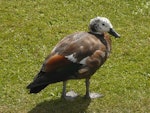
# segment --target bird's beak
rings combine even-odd
[[[120,35],[112,28],[110,28],[110,30],[111,31],[107,32],[116,38],[120,38]]]

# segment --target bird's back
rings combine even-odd
[[[61,40],[55,47],[52,51],[50,55],[46,58],[40,71],[37,75],[34,80],[28,87],[29,88],[31,93],[38,92],[49,84],[67,80],[70,79],[75,79],[90,78],[90,76],[94,74],[97,69],[104,63],[108,56],[111,48],[111,42],[109,36],[105,35],[94,34],[89,32],[79,32],[70,35]],[[40,89],[36,88],[40,86]]]

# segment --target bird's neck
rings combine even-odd
[[[89,33],[94,35],[98,38],[101,39],[99,38],[104,38],[104,33],[95,32],[91,32],[91,30]]]

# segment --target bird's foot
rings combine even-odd
[[[90,94],[86,94],[85,97],[87,99],[102,98],[104,95],[97,93],[88,93]]]
[[[72,101],[79,95],[73,91],[70,91],[65,94],[67,95],[62,95],[62,98],[66,100],[71,100]]]

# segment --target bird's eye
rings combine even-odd
[[[104,25],[106,24],[102,23],[103,26],[106,26]]]

